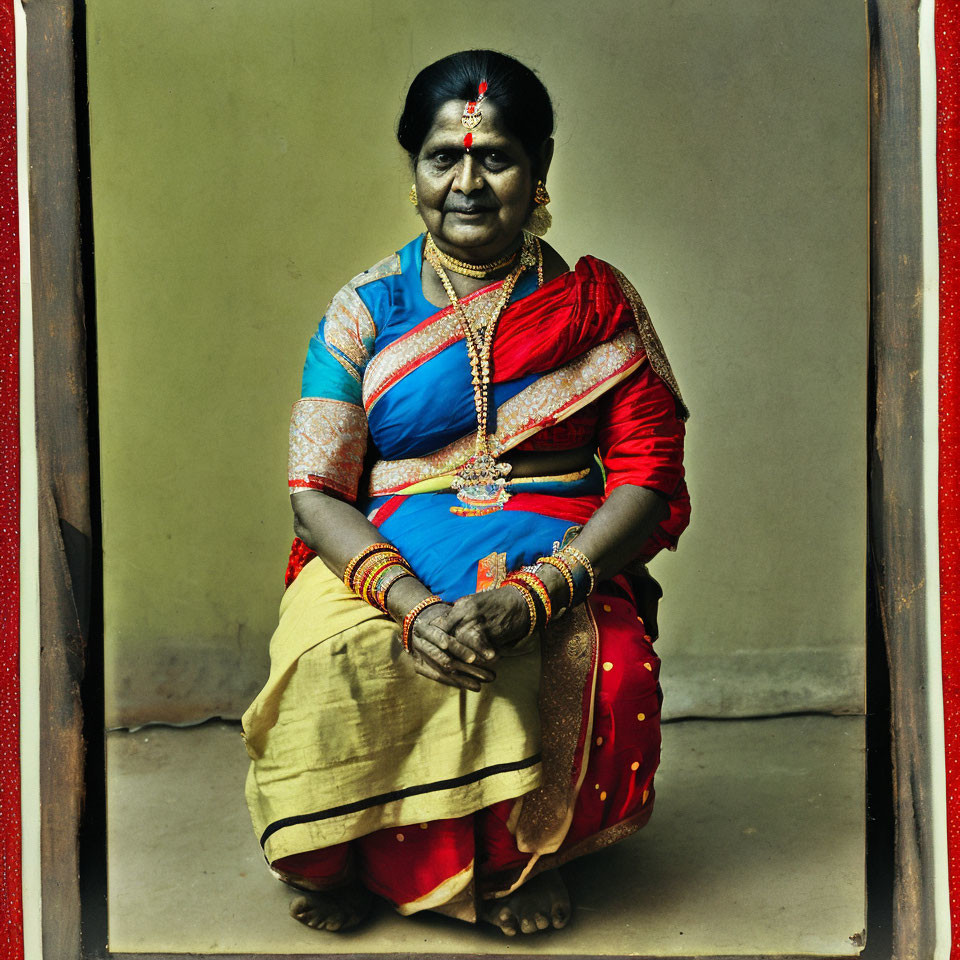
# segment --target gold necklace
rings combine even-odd
[[[472,264],[455,258],[443,252],[436,244],[430,233],[426,233],[426,250],[431,252],[443,267],[456,273],[476,279],[484,279],[514,262],[520,253],[520,248],[494,261],[483,264]]]
[[[487,432],[491,350],[497,323],[510,298],[522,271],[539,263],[534,246],[525,235],[518,265],[503,282],[496,301],[486,314],[479,316],[476,330],[434,250],[428,244],[425,254],[442,283],[462,329],[470,363],[478,428],[474,454],[458,471],[450,485],[456,490],[460,505],[451,507],[451,512],[466,516],[484,515],[501,509],[510,496],[505,489],[505,478],[511,470],[510,464],[498,463]]]

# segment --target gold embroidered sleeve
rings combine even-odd
[[[362,407],[346,401],[318,398],[304,398],[294,403],[291,417],[288,477],[290,490],[312,489],[332,492],[351,502],[355,501],[366,451],[367,435],[367,422]]]
[[[336,294],[325,312],[323,327],[323,337],[327,350],[357,383],[361,383],[365,366],[369,358],[369,350],[377,333],[369,312],[353,286],[348,284]]]

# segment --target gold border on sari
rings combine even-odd
[[[452,307],[446,307],[437,314],[381,350],[370,361],[363,376],[363,400],[365,409],[369,413],[391,385],[405,375],[463,338],[461,327]],[[479,323],[486,315],[490,305],[499,296],[501,284],[486,288],[459,301],[472,325]]]
[[[546,427],[565,419],[594,400],[636,370],[645,359],[640,335],[632,330],[625,330],[614,338],[596,346],[574,361],[544,375],[500,406],[497,412],[497,427],[494,442],[496,454],[503,454]],[[393,461],[378,461],[371,470],[369,484],[370,497],[399,493],[415,484],[454,473],[474,452],[476,433],[472,433],[427,456]]]
[[[541,732],[542,775],[540,785],[522,798],[515,836],[519,851],[543,855],[553,853],[559,849],[571,825],[576,801],[585,775],[593,724],[599,637],[597,625],[588,604],[581,604],[544,630],[541,645],[541,685],[539,699]],[[584,747],[578,761],[577,748],[582,732]],[[584,699],[588,702],[585,716]]]
[[[659,337],[656,332],[648,312],[637,290],[621,271],[611,265],[611,269],[632,309],[646,354],[653,370],[674,395],[681,408],[681,419],[686,420],[689,416],[689,411],[683,399],[677,382]]]

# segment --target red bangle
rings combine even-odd
[[[388,572],[384,574],[374,588],[374,605],[378,607],[382,612],[387,613],[389,612],[386,606],[387,595],[390,588],[399,580],[405,577],[413,577],[414,575],[410,569],[397,563],[398,571],[390,573],[388,567]]]
[[[528,571],[518,570],[504,580],[503,585],[511,585],[516,586],[521,583],[525,585],[528,591],[539,600],[544,612],[544,625],[548,624],[552,616],[552,604],[547,590],[541,579]]]
[[[550,565],[559,572],[563,577],[569,590],[570,599],[568,606],[573,606],[575,591],[575,585],[569,564],[561,557],[551,555],[540,557],[537,564]]]
[[[389,554],[385,552],[383,556],[378,556],[366,571],[362,580],[357,576],[356,592],[363,599],[372,605],[376,605],[372,597],[372,588],[375,584],[378,577],[392,565],[406,565],[399,553]]]
[[[552,617],[552,603],[547,588],[543,582],[536,574],[522,570],[513,575],[522,579],[533,589],[534,593],[540,601],[544,608],[545,618],[544,626],[549,622]]]
[[[401,640],[404,650],[410,652],[410,639],[415,620],[420,613],[429,606],[439,603],[443,603],[442,598],[436,595],[432,595],[417,603],[406,615],[403,621],[401,631]]]
[[[531,636],[534,632],[537,626],[538,619],[536,605],[533,592],[529,585],[518,578],[508,577],[500,586],[510,586],[519,592],[524,601],[527,606],[529,617],[529,621],[528,630],[524,638]]]
[[[383,542],[379,542],[370,545],[362,550],[347,563],[343,576],[343,582],[347,587],[352,589],[351,579],[354,571],[359,563],[372,554],[384,550],[396,551],[396,547],[389,543]]]
[[[582,566],[587,574],[589,584],[588,595],[594,591],[596,585],[595,574],[592,564],[587,556],[572,544],[562,548],[557,556],[565,560],[565,554],[569,556],[581,566]]]

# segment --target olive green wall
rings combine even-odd
[[[687,460],[694,519],[676,554],[662,555],[654,566],[665,587],[660,643],[668,714],[730,715],[812,709],[858,712],[863,704],[867,218],[866,22],[859,0],[699,0],[388,3],[384,0],[88,0],[104,539],[108,724],[238,715],[262,682],[292,529],[285,484],[287,422],[308,341],[330,296],[345,280],[406,242],[420,227],[406,199],[410,176],[392,133],[407,82],[425,63],[463,46],[491,46],[516,55],[539,71],[556,101],[557,154],[549,182],[555,225],[548,238],[571,262],[586,251],[621,266],[644,295],[691,408]]]

